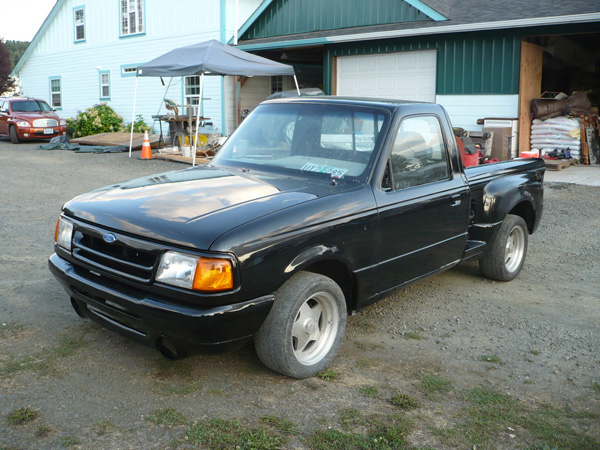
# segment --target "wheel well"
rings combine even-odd
[[[528,202],[524,201],[515,206],[509,213],[510,214],[520,216],[526,222],[529,233],[533,233],[534,221],[534,211],[532,205]]]
[[[342,262],[334,260],[328,260],[326,261],[320,261],[303,268],[302,270],[320,274],[328,277],[335,281],[342,290],[344,294],[349,314],[355,307],[356,302],[355,295],[355,281],[351,273],[348,269]]]

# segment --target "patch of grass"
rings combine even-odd
[[[377,330],[376,326],[370,323],[362,321],[352,321],[352,326],[357,329],[360,333],[367,334],[374,334]]]
[[[567,408],[558,409],[546,404],[535,406],[527,406],[510,396],[490,387],[477,387],[467,392],[465,399],[466,404],[461,413],[465,419],[455,427],[443,431],[443,443],[455,446],[475,446],[479,449],[494,449],[496,444],[509,427],[520,429],[521,445],[531,449],[557,448],[563,450],[590,450],[600,448],[600,442],[578,430],[589,428],[589,424],[598,419],[598,414],[586,412],[575,412]],[[580,422],[573,426],[573,420]]]
[[[59,439],[59,444],[63,447],[67,448],[73,446],[78,445],[82,442],[81,441],[75,437],[70,435],[65,435],[67,436],[61,436]]]
[[[318,430],[312,433],[305,439],[305,443],[313,450],[397,450],[408,449],[407,437],[411,430],[412,423],[404,417],[394,415],[384,419],[372,417],[365,417],[360,415],[361,420],[368,428],[365,433],[351,432],[346,432],[334,429]]]
[[[347,431],[354,429],[360,426],[365,426],[368,424],[368,420],[363,416],[362,412],[355,408],[345,408],[338,412],[339,419],[338,422],[346,432]]]
[[[213,419],[209,421],[205,421],[192,425],[188,430],[185,436],[185,441],[192,444],[201,446],[201,448],[211,450],[231,449],[242,450],[276,450],[284,447],[287,441],[287,439],[275,431],[261,427],[257,428],[248,428],[243,426],[236,420]]]
[[[10,322],[8,323],[0,323],[0,338],[5,337],[12,337],[24,328],[24,325],[19,323],[14,322]]]
[[[439,375],[435,374],[427,374],[421,376],[420,381],[420,388],[423,393],[430,395],[447,393],[453,390],[453,387],[451,381]]]
[[[185,396],[195,392],[201,389],[202,385],[194,382],[190,383],[180,382],[172,382],[170,383],[159,383],[151,389],[152,391],[160,395],[168,395]]]
[[[501,361],[499,357],[495,355],[481,355],[479,358],[480,361],[491,363],[501,363]]]
[[[188,421],[184,414],[179,412],[173,408],[167,407],[169,408],[159,409],[154,410],[144,419],[147,421],[159,426],[164,426],[171,427],[179,425],[184,425],[188,423]]]
[[[593,382],[592,382],[591,386],[590,386],[592,390],[598,394],[600,394],[600,382],[595,381]]]
[[[409,339],[416,340],[422,340],[426,338],[424,337],[417,332],[407,332],[403,334],[404,339],[411,340]]]
[[[540,355],[541,352],[538,350],[532,350],[531,349],[530,354],[537,356]]]
[[[356,341],[355,340],[354,345],[361,350],[366,351],[373,351],[381,349],[385,348],[383,346],[379,344],[374,344],[360,341]]]
[[[261,421],[264,423],[273,427],[278,431],[285,436],[291,436],[297,434],[299,431],[298,427],[292,422],[286,419],[283,419],[276,416],[269,415],[261,417]]]
[[[38,427],[35,433],[35,436],[39,438],[45,438],[49,436],[53,431],[53,430],[49,425],[43,424]]]
[[[379,398],[380,394],[378,389],[376,386],[366,385],[360,388],[359,392],[366,397],[373,398]]]
[[[7,419],[8,423],[12,425],[22,425],[26,423],[35,420],[39,416],[39,412],[29,407],[24,407],[15,410],[8,414]]]
[[[99,436],[102,436],[109,433],[114,431],[117,427],[114,423],[108,420],[105,421],[97,422],[95,422],[92,426],[93,431]]]
[[[162,358],[156,362],[156,369],[154,376],[161,381],[166,380],[180,379],[187,380],[192,380],[197,379],[193,369],[187,360],[181,360],[173,361]]]
[[[327,370],[317,373],[318,377],[326,381],[333,381],[337,380],[340,376],[341,374],[338,370],[334,369],[325,369]]]
[[[75,337],[66,336],[61,338],[56,346],[48,348],[34,354],[18,358],[13,355],[10,355],[7,362],[0,369],[0,376],[8,376],[22,370],[36,370],[41,373],[50,373],[53,369],[53,365],[57,360],[68,357],[78,349],[86,345],[83,336]]]
[[[394,395],[389,399],[391,404],[404,410],[412,410],[420,407],[420,403],[415,399],[408,395],[399,393]]]
[[[370,360],[364,359],[359,359],[354,364],[356,368],[363,369],[367,369],[372,367],[374,365],[373,364]]]

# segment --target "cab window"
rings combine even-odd
[[[442,180],[448,179],[450,175],[446,148],[440,123],[436,116],[412,116],[403,120],[396,135],[391,154],[390,163],[383,180],[383,186],[396,190]]]

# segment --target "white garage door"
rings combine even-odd
[[[435,102],[436,64],[436,50],[404,52],[337,57],[337,95],[367,97],[387,98],[420,101]]]

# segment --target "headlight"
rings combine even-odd
[[[67,250],[71,251],[71,243],[73,231],[73,223],[66,219],[62,217],[60,217],[57,223],[55,231],[55,243],[60,246]]]
[[[20,127],[31,127],[30,123],[26,121],[18,121],[20,122],[16,122],[16,125]]]
[[[156,280],[157,281],[176,286],[201,291],[219,291],[228,290],[233,288],[233,273],[231,261],[221,258],[212,258],[198,257],[171,251],[164,253],[158,269]]]
[[[66,126],[67,124],[66,120],[64,119],[60,119],[60,126]]]

